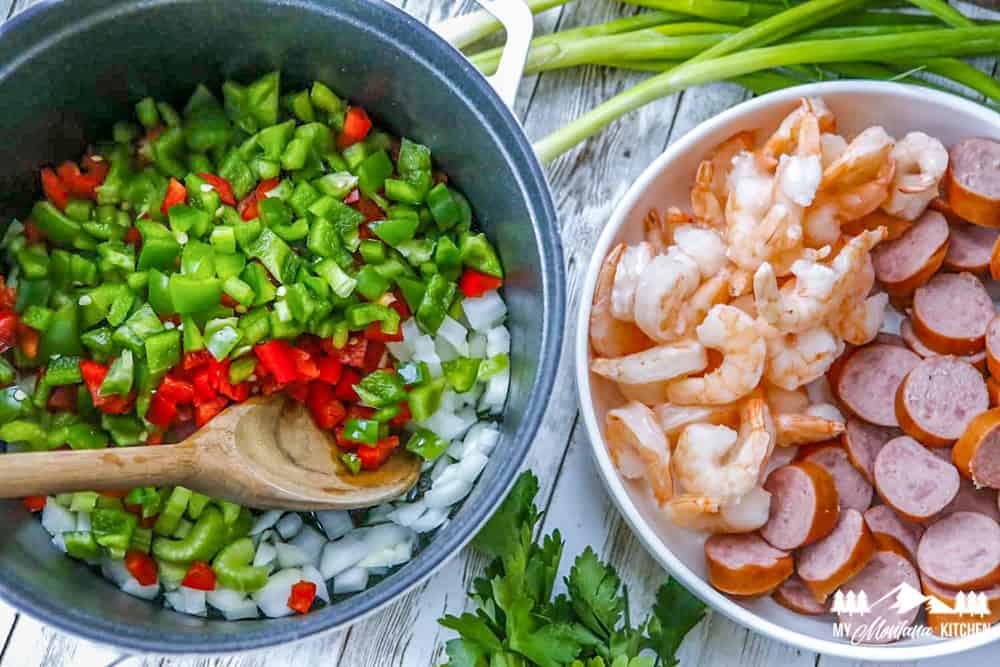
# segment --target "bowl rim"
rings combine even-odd
[[[945,106],[981,117],[985,121],[1000,126],[1000,114],[974,102],[946,92],[894,82],[852,80],[807,84],[769,93],[741,103],[700,124],[676,141],[641,174],[618,204],[598,239],[584,279],[578,309],[574,355],[578,398],[593,457],[603,483],[619,511],[647,551],[669,574],[678,578],[692,592],[711,607],[742,626],[788,645],[823,654],[865,661],[904,661],[949,655],[985,645],[1000,638],[1000,623],[982,633],[915,646],[863,645],[817,638],[782,626],[738,604],[716,589],[685,565],[661,540],[654,529],[643,518],[633,502],[608,453],[593,405],[590,378],[589,320],[593,295],[602,261],[633,208],[646,190],[677,157],[694,148],[704,137],[742,117],[768,107],[791,103],[805,96],[822,96],[829,93],[888,94],[903,100],[923,101],[930,100]]]
[[[485,491],[461,518],[458,530],[432,540],[422,551],[427,563],[422,569],[402,569],[344,602],[353,602],[346,610],[336,604],[281,624],[282,619],[263,619],[261,628],[246,632],[205,635],[158,632],[155,623],[144,626],[122,626],[99,616],[57,606],[16,581],[0,576],[0,596],[17,610],[69,634],[129,651],[175,654],[236,653],[278,645],[353,625],[382,609],[426,581],[455,557],[471,540],[508,494],[528,453],[548,405],[562,353],[562,333],[566,315],[565,273],[557,213],[545,174],[519,121],[480,72],[458,51],[417,18],[383,0],[364,0],[357,9],[342,8],[325,0],[258,0],[259,4],[282,4],[310,13],[356,23],[359,28],[371,32],[391,30],[407,36],[398,46],[403,54],[447,78],[448,93],[477,101],[476,114],[498,140],[499,150],[513,170],[532,216],[531,230],[540,254],[542,307],[547,316],[542,318],[539,360],[518,430],[509,437],[511,448],[499,462],[496,484]],[[187,0],[119,0],[87,9],[81,18],[68,14],[61,30],[35,40],[22,58],[31,58],[52,41],[86,28],[94,22]],[[60,0],[43,0],[0,25],[0,40],[20,38],[38,20],[74,5]],[[381,19],[378,25],[364,24],[353,12],[377,13]],[[7,62],[0,71],[14,65]]]

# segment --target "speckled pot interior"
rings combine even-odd
[[[80,154],[90,139],[109,136],[112,122],[128,116],[134,103],[147,94],[181,104],[199,81],[218,86],[224,78],[248,79],[274,68],[281,68],[285,85],[304,85],[317,78],[368,109],[391,130],[431,146],[437,162],[471,201],[481,225],[497,246],[508,271],[506,290],[512,336],[512,384],[503,424],[503,438],[475,490],[452,520],[414,560],[365,592],[308,615],[276,620],[229,622],[188,617],[130,597],[52,547],[44,530],[13,501],[0,505],[0,595],[21,610],[63,630],[124,648],[165,653],[224,652],[278,644],[351,623],[381,606],[431,574],[470,539],[503,497],[526,453],[552,388],[564,318],[563,267],[553,207],[545,178],[516,120],[464,58],[413,18],[379,0],[76,0],[44,2],[0,27],[0,221],[24,214],[38,192],[37,167]]]

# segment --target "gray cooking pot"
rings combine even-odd
[[[59,629],[127,649],[166,653],[225,652],[278,644],[351,623],[401,595],[434,572],[470,540],[507,492],[534,436],[552,388],[564,323],[564,275],[555,214],[545,177],[518,122],[481,75],[455,50],[419,22],[380,0],[77,0],[41,3],[0,27],[0,221],[24,214],[38,193],[38,167],[81,154],[89,140],[109,136],[112,122],[128,117],[135,102],[148,94],[181,104],[199,81],[218,86],[224,78],[247,79],[279,67],[286,84],[303,85],[317,78],[365,107],[394,132],[430,145],[437,161],[470,200],[482,227],[498,248],[507,271],[506,294],[512,337],[512,383],[503,423],[503,437],[476,488],[452,520],[414,560],[368,590],[309,615],[273,620],[229,622],[186,617],[124,594],[83,565],[57,552],[39,523],[14,502],[0,503],[0,595],[19,609]]]

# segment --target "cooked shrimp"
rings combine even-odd
[[[754,291],[756,311],[763,320],[783,333],[804,331],[814,326],[836,305],[834,297],[837,280],[836,272],[830,267],[814,262],[799,260],[792,264],[791,271],[795,277],[779,289],[774,271],[769,263],[763,263],[754,275]]]
[[[821,402],[813,404],[806,410],[806,414],[813,417],[819,417],[833,422],[846,423],[846,420],[842,412],[831,402]]]
[[[651,383],[638,384],[616,383],[617,388],[626,401],[636,401],[648,406],[653,407],[667,402],[667,382],[649,382]]]
[[[670,437],[677,435],[689,425],[697,423],[706,423],[738,426],[739,412],[739,404],[736,403],[716,406],[678,406],[667,403],[654,406],[653,410],[663,431]]]
[[[818,129],[825,133],[833,132],[836,127],[836,120],[833,114],[821,98],[802,98],[798,107],[784,119],[777,130],[769,137],[762,150],[764,158],[775,162],[784,154],[790,154],[795,151],[799,137],[799,131],[804,118],[810,116],[816,120]]]
[[[696,263],[704,280],[717,275],[727,263],[726,254],[726,245],[719,233],[714,230],[691,225],[682,225],[675,228],[673,236],[675,245]]]
[[[684,329],[678,326],[676,315],[687,299],[697,288],[701,280],[701,273],[696,262],[676,246],[672,246],[666,254],[656,256],[644,270],[639,280],[634,299],[634,319],[636,324],[647,336],[659,342],[670,342],[684,335]]]
[[[851,301],[849,308],[842,308],[827,319],[831,332],[848,343],[855,345],[863,345],[875,339],[882,327],[889,298],[885,292],[880,292],[859,302]]]
[[[610,456],[622,475],[628,479],[647,478],[656,497],[661,504],[673,497],[673,482],[671,472],[671,455],[668,441],[651,410],[640,403],[632,402],[622,407],[609,411],[606,420],[606,437]]]
[[[721,425],[693,424],[686,427],[681,434],[673,454],[674,473],[686,493],[712,497],[724,502],[745,495],[758,484],[775,445],[775,430],[766,401],[761,398],[750,398],[740,408],[740,432]]]
[[[758,486],[740,498],[724,502],[709,497],[686,494],[676,496],[665,504],[663,508],[668,518],[676,525],[691,530],[715,534],[753,532],[768,522],[771,494]]]
[[[706,350],[700,343],[693,341],[683,341],[672,345],[663,345],[622,357],[594,359],[591,364],[592,371],[614,381],[629,384],[642,384],[665,381],[705,369],[708,364]]]
[[[779,447],[799,446],[805,444],[825,441],[837,437],[844,432],[844,422],[806,414],[779,414],[774,417],[776,436],[776,442]]]
[[[868,182],[878,173],[889,160],[895,143],[891,136],[881,126],[873,126],[861,132],[848,145],[844,152],[829,166],[823,172],[822,189],[847,189]]]
[[[844,343],[824,327],[816,327],[804,332],[783,334],[771,328],[767,340],[767,362],[765,376],[768,381],[782,388],[792,390],[803,386],[824,374],[843,351]]]
[[[774,415],[803,413],[810,407],[811,403],[808,395],[805,390],[801,388],[790,390],[767,383],[764,388],[764,394],[769,407]]]
[[[709,312],[704,321],[696,329],[697,338],[705,347],[717,350],[724,356],[721,365],[713,371],[703,376],[683,379],[673,382],[668,389],[669,402],[681,405],[716,405],[734,402],[749,394],[758,384],[763,373],[767,352],[765,341],[752,320],[745,312],[728,305],[716,305]]]
[[[633,321],[634,316],[636,292],[641,275],[654,257],[652,246],[644,241],[632,246],[626,246],[617,262],[617,268],[613,275],[613,285],[611,291],[611,313],[617,319],[629,322]]]
[[[831,133],[823,133],[820,138],[821,144],[821,154],[822,164],[824,169],[841,157],[848,147],[848,143],[842,136]]]
[[[691,205],[695,218],[703,223],[713,227],[722,227],[724,223],[723,203],[724,197],[720,198],[713,188],[716,170],[712,162],[704,159],[699,165],[696,174],[695,183],[691,191]]]
[[[888,198],[882,205],[882,209],[888,214],[907,220],[914,220],[922,215],[931,201],[938,195],[938,187],[947,169],[950,155],[940,141],[921,132],[911,132],[895,145],[890,156],[895,162],[895,172]]]
[[[625,248],[625,244],[619,244],[609,253],[602,266],[595,290],[590,318],[590,340],[596,354],[607,357],[616,357],[632,354],[652,346],[651,342],[634,323],[619,320],[614,317],[611,306],[613,285],[619,262]]]
[[[678,310],[675,321],[675,330],[682,332],[683,338],[692,335],[696,327],[702,323],[710,310],[715,306],[724,303],[728,297],[731,274],[726,268],[721,271],[701,284]]]

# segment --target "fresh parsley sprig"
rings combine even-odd
[[[474,545],[494,559],[482,577],[475,579],[470,596],[476,605],[475,613],[445,616],[438,622],[460,634],[445,645],[450,667],[563,667],[674,667],[678,662],[675,655],[684,637],[704,616],[704,605],[675,580],[668,580],[658,591],[650,617],[633,627],[629,614],[628,593],[614,568],[602,561],[590,547],[577,557],[565,582],[567,592],[552,597],[564,545],[558,530],[537,540],[533,536],[541,515],[534,503],[539,488],[537,478],[529,471],[520,476],[508,498],[475,539]]]

